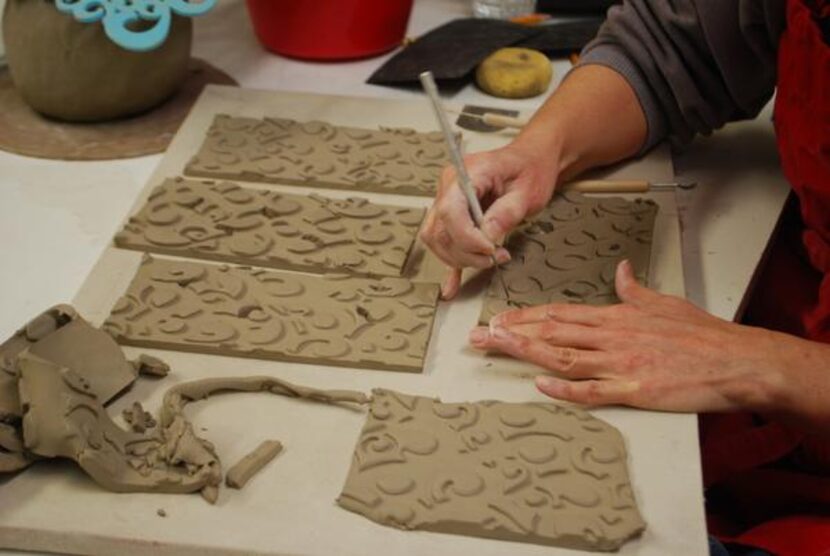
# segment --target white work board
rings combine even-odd
[[[266,439],[280,439],[286,450],[240,491],[222,488],[217,505],[209,505],[199,495],[115,494],[98,487],[71,462],[42,462],[15,476],[0,479],[0,548],[95,554],[300,554],[304,555],[419,554],[536,555],[575,554],[579,551],[435,533],[402,531],[375,523],[335,505],[348,471],[354,445],[365,418],[364,410],[353,410],[263,394],[233,394],[190,405],[187,411],[199,434],[214,443],[226,468]],[[307,386],[366,391],[379,387],[454,401],[493,399],[518,402],[548,400],[534,389],[532,378],[540,369],[511,359],[483,355],[467,348],[467,332],[476,324],[487,278],[473,276],[457,300],[439,306],[423,374],[417,374],[233,358],[170,351],[124,348],[129,358],[145,352],[161,357],[172,366],[171,376],[160,380],[141,379],[108,409],[114,417],[136,400],[155,413],[165,389],[181,381],[220,376],[271,375]],[[696,416],[602,407],[593,413],[618,427],[626,438],[633,491],[648,527],[643,535],[622,547],[621,555],[701,555],[707,551]],[[436,128],[428,101],[387,100],[257,91],[214,86],[207,88],[134,205],[134,212],[164,178],[182,175],[185,164],[198,149],[215,113],[256,117],[275,116],[361,127],[396,126],[428,131]],[[141,253],[108,246],[73,302],[89,321],[99,326],[129,283],[141,259]],[[659,204],[649,281],[652,286],[667,293],[683,295],[680,234],[673,192],[644,194]],[[667,181],[673,177],[668,150],[657,150],[642,160],[613,171],[612,176]],[[472,152],[503,145],[513,132],[487,134],[464,131],[465,150]],[[429,206],[429,198],[360,192],[360,196],[389,204]],[[264,185],[288,192],[312,192],[310,187]],[[332,197],[355,196],[355,191],[321,190]]]

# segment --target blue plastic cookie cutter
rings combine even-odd
[[[55,0],[55,6],[61,12],[72,15],[80,23],[92,23],[101,21],[107,35],[113,42],[126,49],[140,52],[152,50],[160,46],[166,39],[169,33],[173,14],[192,17],[204,14],[214,7],[218,0]],[[138,21],[155,22],[152,26],[145,30],[136,31],[129,28]]]

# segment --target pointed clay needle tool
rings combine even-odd
[[[424,71],[419,75],[422,85],[430,100],[437,119],[446,141],[452,162],[456,170],[459,184],[467,200],[471,215],[476,226],[480,229],[483,223],[483,212],[462,158],[461,153],[444,110],[441,104],[436,84],[431,71]],[[491,258],[504,291],[506,300],[510,301],[508,290],[498,263],[493,254]]]

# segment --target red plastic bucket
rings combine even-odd
[[[385,52],[400,44],[404,36],[412,6],[413,0],[247,0],[248,9],[256,33],[261,43],[271,51],[288,56],[307,59],[332,60],[367,57]]]

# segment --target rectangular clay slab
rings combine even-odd
[[[103,328],[122,344],[202,353],[321,364],[418,372],[422,370],[437,303],[438,286],[430,284],[416,284],[401,278],[368,279],[343,275],[315,276],[222,265],[159,259],[146,256],[125,295],[118,300]]]
[[[618,301],[614,287],[616,265],[625,258],[630,261],[639,280],[646,284],[649,266],[653,231],[658,208],[653,201],[640,199],[630,200],[620,197],[593,197],[576,193],[556,195],[545,209],[521,225],[510,237],[506,245],[513,259],[501,267],[501,274],[510,293],[510,304],[506,300],[499,276],[492,277],[479,320],[485,324],[495,315],[507,309],[552,303],[581,303],[595,305],[611,304]]]
[[[387,128],[376,130],[336,126],[320,121],[302,122],[281,118],[256,119],[219,114],[215,118],[199,151],[186,166],[184,174],[191,176],[310,186],[412,195],[434,196],[442,168],[450,161],[441,132],[421,133],[405,128]]]
[[[381,389],[374,390],[369,415],[357,443],[350,470],[338,504],[379,523],[403,529],[415,529],[591,550],[614,550],[646,528],[633,496],[627,469],[627,454],[622,436],[615,428],[582,410],[549,403],[511,403],[492,401],[453,403]]]
[[[166,180],[152,191],[147,202],[114,238],[119,247],[190,257],[285,269],[315,272],[344,271],[367,275],[400,276],[414,244],[424,213],[423,209],[378,205],[361,198],[334,199],[316,195],[295,195],[244,187],[228,182],[199,181],[178,178]]]

